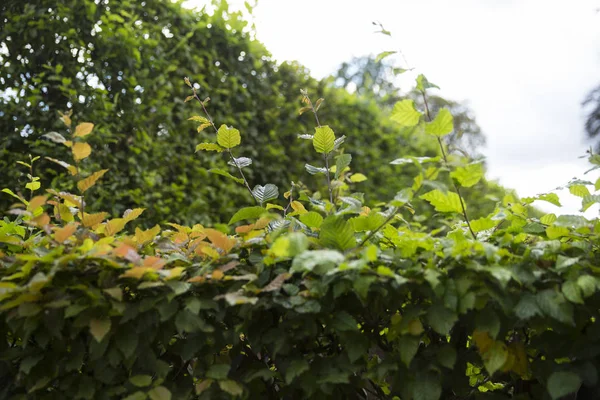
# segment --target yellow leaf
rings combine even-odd
[[[167,270],[168,272],[168,276],[164,278],[167,280],[170,280],[175,279],[180,277],[182,273],[185,269],[184,267],[177,267]]]
[[[72,114],[72,110],[71,110],[66,113],[59,112],[60,117],[64,124],[68,127],[70,127],[72,122],[70,117]]]
[[[105,169],[103,170],[97,171],[88,177],[79,181],[78,180],[77,186],[81,193],[83,193],[89,189],[90,188],[94,186],[98,179],[100,179],[108,170],[109,169]]]
[[[135,233],[135,239],[138,245],[143,245],[152,240],[159,234],[161,229],[159,225],[156,225],[152,228],[144,231],[140,230],[142,229],[136,228]]]
[[[112,236],[124,229],[125,226],[128,221],[122,218],[114,218],[116,219],[109,220],[106,224],[104,230],[104,234],[107,236]]]
[[[198,247],[196,253],[198,253],[203,254],[214,259],[218,259],[220,256],[218,252],[213,248],[208,246],[203,246],[205,247]]]
[[[72,150],[73,156],[76,161],[79,161],[84,159],[88,157],[91,153],[91,149],[90,145],[84,142],[78,142],[73,145]]]
[[[85,122],[77,125],[75,129],[74,137],[83,137],[91,133],[94,127],[94,123]]]
[[[108,213],[104,212],[99,212],[101,213],[89,214],[85,213],[82,222],[85,227],[93,227],[97,225],[103,221],[108,215]]]
[[[148,267],[144,267],[138,266],[130,269],[121,275],[119,276],[122,278],[128,278],[141,279],[146,273],[155,271],[153,270],[155,269]]]
[[[292,201],[291,206],[294,211],[299,215],[305,214],[308,212],[303,205],[303,204],[298,201]]]
[[[145,210],[144,208],[137,208],[133,209],[129,209],[124,212],[123,217],[126,221],[127,222],[129,222],[138,218]]]
[[[58,204],[57,207],[57,211],[54,212],[59,214],[61,220],[66,223],[72,222],[74,221],[74,217],[69,208],[69,207],[64,204]]]
[[[70,224],[60,228],[59,228],[55,231],[54,238],[58,243],[62,243],[72,236],[73,234],[77,229],[77,224]]]
[[[480,354],[483,354],[489,351],[492,346],[494,341],[487,331],[481,331],[475,330],[473,333],[472,338],[479,350]]]

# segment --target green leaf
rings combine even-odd
[[[508,358],[509,354],[508,350],[506,346],[503,342],[499,341],[494,341],[490,348],[482,355],[485,367],[489,374],[492,375],[503,366],[506,362]]]
[[[220,389],[228,393],[233,396],[241,396],[243,393],[243,388],[240,384],[233,380],[222,380],[218,382]]]
[[[548,193],[541,195],[537,196],[537,200],[540,200],[548,202],[561,208],[561,204],[558,195],[555,193]]]
[[[481,218],[469,221],[472,229],[475,233],[494,228],[498,223],[500,221],[495,221],[488,217],[486,218]]]
[[[377,63],[389,56],[397,53],[397,51],[383,51],[377,55],[375,59],[375,63]]]
[[[303,359],[298,360],[293,360],[288,366],[285,372],[285,380],[288,385],[297,377],[310,369],[309,364]]]
[[[246,207],[239,210],[234,214],[228,223],[230,225],[243,220],[254,219],[258,218],[267,211],[265,208],[258,206],[251,207]]]
[[[540,218],[540,222],[546,225],[551,225],[557,218],[555,214],[551,213],[549,214],[547,214]]]
[[[580,376],[572,372],[564,371],[557,372],[553,372],[549,377],[547,383],[547,390],[553,400],[559,399],[570,394],[576,393],[579,389],[582,383]]]
[[[585,196],[582,200],[582,210],[580,211],[585,211],[590,207],[595,204],[600,202],[600,195],[588,195],[590,196]]]
[[[221,152],[225,150],[224,148],[215,143],[201,143],[197,145],[195,150],[196,152],[201,151],[212,151]]]
[[[442,335],[448,335],[450,331],[458,319],[457,313],[446,308],[440,303],[436,303],[429,308],[427,315],[427,319],[431,327],[437,332]]]
[[[428,81],[428,79],[422,74],[420,74],[416,79],[416,89],[419,91],[423,92],[427,89],[431,88],[435,88],[439,89],[439,86],[436,85]]]
[[[337,251],[331,250],[312,250],[310,251],[305,251],[294,258],[290,271],[291,273],[300,272],[309,272],[315,270],[315,268],[320,267],[319,269],[325,272],[336,267],[346,260],[343,254]]]
[[[315,167],[315,166],[309,164],[305,164],[305,167],[306,171],[312,175],[318,174],[320,173],[325,174],[328,172],[326,168]]]
[[[90,332],[97,342],[101,342],[106,335],[110,331],[111,327],[111,321],[108,317],[104,319],[92,319],[89,324]]]
[[[218,130],[217,135],[217,143],[222,147],[226,149],[230,149],[238,146],[241,142],[241,138],[239,130],[234,128],[230,128],[225,125],[221,125]]]
[[[367,180],[368,179],[364,174],[360,173],[356,173],[350,176],[350,181],[356,183],[362,182]]]
[[[275,199],[279,196],[278,187],[272,184],[267,184],[264,186],[256,185],[252,191],[252,193],[257,201],[262,205],[265,202],[270,200]]]
[[[413,100],[406,99],[408,100],[403,100],[396,103],[392,111],[391,120],[396,122],[403,126],[407,126],[409,127],[417,125],[419,121],[422,114],[416,110]]]
[[[332,328],[338,331],[358,331],[358,326],[357,322],[348,312],[344,311],[340,311],[335,313],[332,323]]]
[[[149,396],[151,400],[171,400],[172,396],[171,392],[165,387],[163,386],[157,386],[148,392],[148,396]]]
[[[565,236],[569,235],[570,232],[568,228],[562,227],[552,226],[550,226],[546,228],[546,234],[549,239],[556,239]]]
[[[426,123],[425,128],[425,132],[429,134],[433,135],[437,137],[442,137],[452,132],[454,128],[453,121],[453,116],[447,108],[442,108],[438,113],[433,121]]]
[[[2,189],[2,192],[6,193],[19,200],[24,204],[27,205],[28,203],[25,199],[17,195],[11,190],[7,188],[3,188],[5,189]]]
[[[37,181],[33,181],[35,182],[30,182],[25,185],[26,189],[28,189],[32,191],[36,191],[37,190],[41,187],[41,183]]]
[[[463,187],[471,187],[478,183],[484,175],[484,171],[482,163],[474,163],[461,167],[459,167],[449,175],[456,180]]]
[[[134,386],[139,387],[146,387],[152,384],[152,376],[148,375],[136,375],[131,377],[130,376],[129,380]]]
[[[212,379],[219,380],[224,380],[228,377],[231,366],[228,364],[215,364],[211,366],[210,367],[206,374],[207,377]]]
[[[306,225],[311,229],[320,228],[321,225],[324,219],[323,218],[319,213],[313,211],[309,211],[308,213],[303,214],[299,216],[300,221]]]
[[[61,144],[66,142],[66,139],[60,134],[56,132],[53,131],[43,135],[41,136],[44,137],[56,143],[57,143]]]
[[[147,394],[141,391],[138,391],[122,399],[125,400],[143,400],[147,398]]]
[[[436,211],[443,212],[453,212],[462,213],[461,201],[457,193],[452,192],[448,192],[445,194],[437,189],[420,196],[420,198],[425,200],[429,202],[433,207],[434,205]]]
[[[441,395],[442,389],[439,377],[431,372],[425,373],[418,373],[415,380],[413,387],[413,400],[439,400]]]
[[[315,133],[313,137],[313,145],[315,150],[319,153],[324,153],[326,154],[334,150],[335,140],[335,135],[332,129],[328,126],[323,126],[315,128]]]
[[[334,178],[338,179],[340,175],[343,171],[345,168],[349,166],[352,159],[352,156],[349,154],[343,154],[336,157],[335,156],[336,162],[336,170]]]
[[[515,314],[519,319],[526,320],[532,317],[537,315],[542,316],[543,314],[538,305],[534,296],[528,293],[523,295],[517,304],[514,309]]]
[[[348,250],[356,245],[356,239],[354,235],[354,231],[351,224],[341,216],[330,216],[325,219],[321,225],[319,239],[323,246],[334,248],[341,250]]]
[[[580,304],[584,304],[582,296],[582,291],[578,284],[574,281],[567,281],[562,284],[561,292],[565,295],[566,299],[573,303]]]
[[[244,180],[242,178],[238,178],[232,175],[228,172],[224,170],[220,169],[213,168],[213,169],[208,170],[208,172],[223,176],[224,176],[233,180],[240,184],[244,184]]]
[[[577,279],[577,283],[578,285],[581,289],[584,297],[588,297],[594,294],[597,288],[597,282],[595,278],[589,275],[582,275]]]
[[[591,194],[587,187],[584,185],[580,184],[577,184],[569,186],[569,190],[571,194],[575,195],[575,196],[583,198],[590,195]]]
[[[538,293],[536,296],[536,301],[541,311],[548,316],[565,324],[574,325],[574,321],[573,316],[574,312],[572,304],[566,301],[565,297],[560,293],[551,289],[547,289]]]
[[[410,363],[416,354],[418,350],[420,343],[420,338],[414,336],[408,335],[404,335],[399,337],[398,342],[398,347],[400,354],[401,361],[408,367],[410,366]]]
[[[453,369],[456,362],[457,356],[457,352],[452,346],[448,345],[444,345],[443,347],[436,352],[436,357],[439,364],[451,370]]]

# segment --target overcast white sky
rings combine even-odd
[[[357,56],[389,50],[401,50],[417,73],[423,73],[441,88],[440,96],[468,102],[487,138],[487,145],[484,151],[488,161],[488,176],[524,196],[545,192],[564,184],[574,177],[584,177],[594,182],[598,174],[583,175],[588,163],[578,159],[589,146],[583,132],[584,113],[580,105],[587,93],[600,82],[600,0],[267,0],[259,0],[253,14],[258,37],[278,61],[297,60],[311,70],[313,76],[321,78],[333,73],[342,62]],[[580,206],[578,198],[561,194],[563,209],[544,203],[538,205],[548,211],[557,213],[576,213]],[[379,21],[393,34],[392,38],[374,33],[373,21]],[[243,6],[243,0],[229,0],[233,7]],[[412,83],[402,81],[401,88],[407,91]],[[584,215],[594,215],[598,208],[592,208]],[[195,4],[206,4],[206,0],[190,0]]]

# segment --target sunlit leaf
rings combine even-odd
[[[75,131],[73,135],[75,137],[82,137],[86,136],[91,133],[94,127],[94,123],[85,122],[81,123],[76,126]]]
[[[92,150],[90,145],[84,142],[78,142],[73,145],[72,150],[73,156],[76,161],[79,161],[86,158],[90,155]]]
[[[442,108],[435,117],[433,121],[426,123],[425,128],[425,132],[429,134],[433,135],[437,137],[442,137],[452,132],[454,128],[453,121],[453,116],[447,108]]]
[[[416,110],[413,100],[406,99],[398,102],[395,104],[391,114],[391,119],[396,122],[403,126],[414,126],[418,124],[422,114]]]
[[[80,192],[83,193],[95,185],[98,180],[107,172],[108,172],[108,168],[103,170],[97,171],[88,177],[81,180],[77,182],[77,186]]]
[[[230,149],[238,146],[241,142],[241,138],[239,130],[232,128],[228,127],[225,125],[221,125],[218,130],[217,135],[217,143],[222,147],[226,149]]]
[[[315,128],[315,133],[313,137],[313,146],[316,152],[325,154],[330,152],[334,149],[335,135],[332,129],[328,126],[322,126]]]

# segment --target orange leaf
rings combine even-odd
[[[133,263],[138,263],[142,260],[140,256],[134,248],[126,244],[122,243],[121,245],[114,249],[113,253],[118,256],[124,258]]]
[[[50,218],[47,213],[45,213],[37,217],[32,220],[34,224],[38,226],[38,227],[42,227],[48,225],[50,222]]]
[[[120,277],[125,278],[130,278],[141,279],[145,274],[149,272],[153,272],[154,270],[153,268],[145,267],[137,266],[139,267],[134,267],[130,269],[121,275],[120,276]]]
[[[221,232],[214,229],[206,229],[205,232],[208,238],[213,245],[223,250],[227,253],[231,250],[236,243],[236,240],[230,238],[225,234]]]
[[[212,272],[211,277],[212,280],[220,280],[223,278],[224,274],[224,272],[220,270],[216,270]]]
[[[28,211],[33,212],[39,207],[40,207],[46,203],[47,197],[48,196],[42,195],[38,196],[36,196],[31,199],[28,204],[27,209]]]
[[[160,270],[166,264],[165,260],[158,257],[153,256],[149,256],[144,259],[143,264],[144,266],[152,268],[156,270]]]
[[[84,142],[78,142],[73,145],[72,150],[73,155],[75,160],[78,161],[82,160],[86,158],[90,155],[92,150],[90,145]]]
[[[58,243],[62,243],[66,240],[73,235],[73,234],[77,229],[77,224],[73,223],[75,224],[70,224],[56,230],[55,233],[54,238]]]
[[[236,233],[241,234],[247,233],[254,229],[255,225],[256,224],[252,224],[248,225],[244,225],[236,227],[235,230]]]
[[[202,283],[206,281],[206,278],[203,276],[196,276],[187,280],[187,282],[194,283]]]

